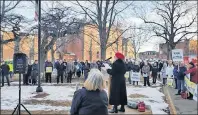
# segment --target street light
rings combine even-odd
[[[38,71],[39,69],[38,74],[39,72],[38,76],[39,74],[38,78],[39,76],[38,83],[38,87],[36,88],[36,92],[43,92],[43,90],[41,86],[41,78],[40,80],[41,76],[41,73],[40,75],[41,71],[41,63],[40,58],[41,60],[40,56],[41,57],[40,51],[41,39],[41,24],[40,26],[41,18],[41,0],[36,0],[36,5],[38,5],[38,19],[39,17],[38,22],[38,60],[39,64]]]

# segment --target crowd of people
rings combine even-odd
[[[98,61],[95,63],[89,63],[87,59],[85,62],[74,60],[76,61],[72,61],[60,60],[58,59],[54,62],[49,61],[51,60],[46,60],[43,66],[44,68],[44,72],[45,82],[48,83],[52,83],[52,77],[55,77],[56,79],[57,84],[65,82],[64,81],[65,78],[67,83],[71,83],[72,79],[73,78],[77,78],[84,77],[84,80],[86,80],[88,76],[88,74],[91,68],[97,68],[101,71],[102,61]],[[23,84],[26,85],[36,85],[38,80],[39,71],[38,60],[36,60],[32,63],[34,64],[28,63],[27,71],[24,75],[23,73]],[[8,63],[4,61],[2,61],[2,64],[0,68],[1,71],[0,72],[2,76],[1,78],[2,84],[3,87],[4,85],[5,77],[6,79],[8,86],[10,86],[10,79],[12,82],[13,74],[13,65]]]
[[[195,83],[197,84],[198,83],[198,79],[197,68],[194,63],[190,62],[190,63],[185,65],[183,62],[174,62],[170,60],[168,61],[160,61],[162,60],[152,62],[148,61],[143,61],[139,62],[127,59],[125,61],[124,56],[124,55],[120,53],[116,53],[114,62],[111,65],[112,69],[107,69],[107,73],[111,76],[111,79],[109,101],[106,92],[104,92],[104,88],[103,85],[104,80],[102,80],[102,75],[98,70],[92,69],[90,73],[89,74],[88,78],[85,82],[84,87],[81,89],[76,91],[73,99],[70,113],[73,114],[108,114],[108,101],[110,105],[114,105],[112,110],[109,113],[118,113],[118,111],[123,112],[125,112],[125,105],[127,105],[127,99],[126,82],[125,75],[127,71],[130,72],[140,72],[144,79],[144,86],[149,85],[147,86],[151,86],[150,82],[149,81],[150,77],[152,77],[153,84],[156,84],[157,78],[162,81],[163,86],[167,85],[167,79],[172,79],[172,81],[175,81],[175,89],[179,89],[176,95],[180,95],[182,91],[183,92],[186,91],[185,84],[184,86],[185,81],[184,77],[188,74],[190,74],[190,81]],[[132,77],[130,74],[128,79],[129,83],[133,82],[133,85],[135,85],[135,81],[131,81],[130,77]],[[190,96],[188,96],[188,99],[192,99],[193,96],[190,92]],[[120,105],[121,105],[120,109],[116,108]],[[138,81],[137,84],[138,86]]]
[[[175,95],[179,95],[187,90],[185,87],[185,77],[188,73],[190,76],[190,81],[197,84],[198,82],[197,65],[191,62],[189,64],[185,64],[182,62],[164,61],[160,60],[156,61],[151,61],[147,60],[141,61],[135,61],[132,59],[125,59],[124,55],[118,52],[115,55],[113,63],[108,60],[102,61],[98,61],[94,63],[90,63],[86,60],[85,62],[80,62],[76,60],[73,62],[68,62],[65,60],[57,60],[53,63],[49,60],[46,61],[44,65],[45,81],[47,83],[52,83],[52,74],[55,72],[57,83],[58,84],[59,82],[63,83],[65,77],[67,82],[67,83],[71,83],[73,77],[81,78],[79,77],[84,76],[84,87],[76,91],[73,98],[72,103],[70,114],[107,114],[108,110],[107,108],[108,104],[113,105],[113,109],[108,112],[112,113],[125,112],[124,106],[127,105],[127,99],[126,80],[125,76],[126,72],[129,72],[129,76],[128,80],[129,84],[138,85],[138,81],[131,81],[132,72],[140,73],[143,78],[144,86],[150,86],[153,84],[156,84],[157,80],[162,81],[163,86],[167,85],[167,79],[174,81],[175,87],[178,91]],[[32,85],[36,85],[39,72],[38,71],[38,62],[36,59],[33,64],[29,64],[28,67],[27,73],[23,75],[24,85],[28,85],[30,82]],[[108,63],[112,68],[105,71],[111,76],[110,92],[109,99],[107,96],[106,92],[104,91],[105,87],[105,83],[103,74],[101,72],[102,67],[104,67],[104,63]],[[2,82],[2,86],[4,86],[4,78],[6,78],[9,86],[10,86],[9,80],[10,70],[10,66],[3,61],[1,66]],[[194,95],[190,93],[188,99],[192,99]],[[152,84],[150,82],[150,78],[152,78]],[[116,108],[121,105],[120,109]]]

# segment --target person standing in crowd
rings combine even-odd
[[[137,60],[133,66],[132,71],[138,73],[140,72],[140,69],[138,61]],[[135,81],[133,81],[133,85],[135,85]],[[138,81],[136,81],[136,82],[138,86]]]
[[[57,78],[57,85],[59,83],[59,79],[61,79],[61,83],[63,83],[63,76],[65,69],[66,69],[62,60],[61,59],[57,65],[57,69],[56,67],[58,75]]]
[[[90,63],[89,65],[88,60],[86,60],[84,68],[84,79],[86,80],[88,76],[88,74],[90,70]]]
[[[167,67],[167,63],[165,62],[164,61],[163,66],[161,70],[161,74],[163,79],[163,85],[166,85],[167,83],[167,73],[166,75],[167,69],[166,71]]]
[[[168,63],[167,69],[166,70],[167,72],[166,73],[168,77],[173,78],[173,71],[174,67],[172,62],[171,59]]]
[[[115,60],[113,64],[112,65],[112,69],[107,69],[107,73],[111,75],[112,76],[111,80],[110,91],[109,103],[110,105],[114,105],[113,110],[110,111],[110,113],[118,113],[119,110],[121,112],[125,112],[125,110],[124,106],[127,105],[127,98],[126,85],[125,78],[124,76],[127,70],[126,66],[123,60],[124,60],[125,57],[124,56],[122,53],[117,52],[115,55]],[[118,110],[117,107],[119,105],[121,105],[121,108]]]
[[[35,60],[34,64],[32,66],[32,71],[31,75],[32,79],[32,85],[36,85],[37,81],[38,73],[39,75],[38,70],[38,60]]]
[[[175,89],[177,89],[177,83],[178,85],[177,81],[178,71],[178,63],[176,62],[175,61],[174,66],[173,72],[175,84]]]
[[[143,75],[142,69],[144,65],[144,61],[142,60],[140,63],[141,75]]]
[[[78,78],[78,80],[81,76],[82,66],[78,61],[77,64],[75,66],[76,74]]]
[[[10,77],[10,80],[12,83],[13,79],[13,64],[10,62],[8,62],[8,65],[10,69],[9,73]]]
[[[152,75],[151,73],[153,80],[153,84],[156,84],[156,81],[158,73],[158,68],[157,63],[156,61],[153,65],[152,70]]]
[[[84,75],[84,68],[85,64],[83,61],[79,63],[82,65],[82,72],[81,70],[82,73],[80,74]]]
[[[68,61],[66,70],[67,78],[67,83],[71,83],[73,71],[72,68],[72,64],[73,63],[69,62]]]
[[[63,64],[64,68],[63,75],[66,80],[67,77],[66,70],[67,66],[67,62],[64,58]]]
[[[194,63],[192,62],[191,61],[188,65],[188,70],[184,73],[186,74],[190,74],[190,81],[196,84],[198,84],[198,71],[196,70],[198,70]],[[187,99],[192,100],[193,98],[193,93],[192,95],[189,91],[189,97],[188,95]]]
[[[51,82],[51,77],[53,69],[53,65],[50,60],[47,60],[45,63],[45,73],[46,81],[44,82],[48,83],[48,80],[50,84]]]
[[[167,70],[166,68],[166,73],[167,77],[171,83],[168,85],[171,85],[172,87],[173,83],[173,70],[174,68],[173,63],[170,59],[168,62]]]
[[[8,86],[10,86],[9,75],[10,68],[9,67],[5,62],[6,61],[2,61],[2,64],[0,68],[1,68],[2,76],[2,88],[4,85],[4,78],[6,78]]]
[[[144,86],[146,86],[146,83],[149,87],[150,85],[149,79],[150,73],[150,65],[149,67],[148,62],[145,62],[143,67],[142,70],[143,75],[144,79]]]
[[[159,72],[158,70],[159,74],[158,72],[158,78],[160,81],[161,77],[161,74],[162,76],[161,71],[163,67],[163,62],[161,60],[158,65]]]
[[[127,67],[127,71],[129,71],[129,79],[128,77],[129,84],[131,84],[131,80],[132,74],[130,74],[134,71],[132,71],[134,64],[133,65],[133,60],[131,58],[126,66]]]
[[[105,83],[103,79],[103,74],[97,69],[91,69],[90,73],[87,79],[84,84],[84,86],[83,88],[76,91],[75,92],[72,101],[71,109],[70,110],[70,114],[73,115],[108,115],[108,99],[107,94],[104,89],[105,87]]]
[[[183,93],[185,90],[185,80],[184,82],[185,73],[187,69],[182,61],[179,66],[180,66],[178,72],[178,77],[177,75],[178,80],[177,78],[178,86],[178,91],[176,95],[180,95],[182,91]]]
[[[31,84],[31,76],[32,66],[30,62],[28,64],[28,68],[26,74],[23,75],[24,81],[24,85],[29,85],[30,82]]]

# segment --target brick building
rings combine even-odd
[[[25,37],[25,33],[20,33],[20,36],[21,38],[19,46],[20,46],[20,52],[25,53],[31,60],[35,60],[38,59],[38,39],[37,35],[32,35],[34,34],[26,36]],[[10,42],[6,44],[3,44],[2,46],[3,50],[2,50],[1,54],[2,52],[2,59],[5,60],[11,60],[13,59],[14,49],[14,42]],[[14,37],[13,33],[11,32],[4,32],[2,35],[2,39],[4,40],[13,39]],[[35,47],[33,49],[34,54],[32,57],[30,52],[31,48],[31,47]],[[49,50],[47,57],[49,59],[51,59],[51,54]],[[54,48],[56,48],[55,46],[54,44]],[[57,58],[56,54],[55,57],[56,58]]]
[[[92,61],[96,61],[101,59],[100,57],[101,53],[100,51],[100,47],[99,42],[100,44],[99,38],[99,34],[97,29],[96,26],[92,25],[87,25],[81,28],[83,32],[78,35],[67,36],[70,38],[68,39],[73,39],[72,41],[64,45],[66,54],[67,53],[70,53],[74,55],[73,58],[74,58],[81,61],[86,61],[84,60]],[[107,48],[106,53],[106,58],[112,57],[112,61],[113,60],[115,51],[119,51],[122,52],[122,37],[120,37],[121,33],[121,30],[116,29],[118,28],[113,28],[113,26],[109,37],[108,43],[110,43],[114,41],[118,38],[118,39],[117,43],[113,44],[111,47]]]

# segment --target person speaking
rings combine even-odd
[[[112,67],[111,69],[107,69],[107,73],[111,75],[112,76],[111,79],[110,91],[109,102],[110,105],[114,105],[113,109],[110,111],[108,112],[113,113],[118,113],[119,110],[121,112],[125,112],[125,110],[124,106],[127,105],[127,99],[126,84],[124,74],[125,74],[127,69],[126,68],[126,64],[125,66],[124,60],[125,56],[121,53],[117,52],[115,55],[115,60],[112,65]],[[117,107],[118,106],[121,105],[121,108],[118,110]]]

